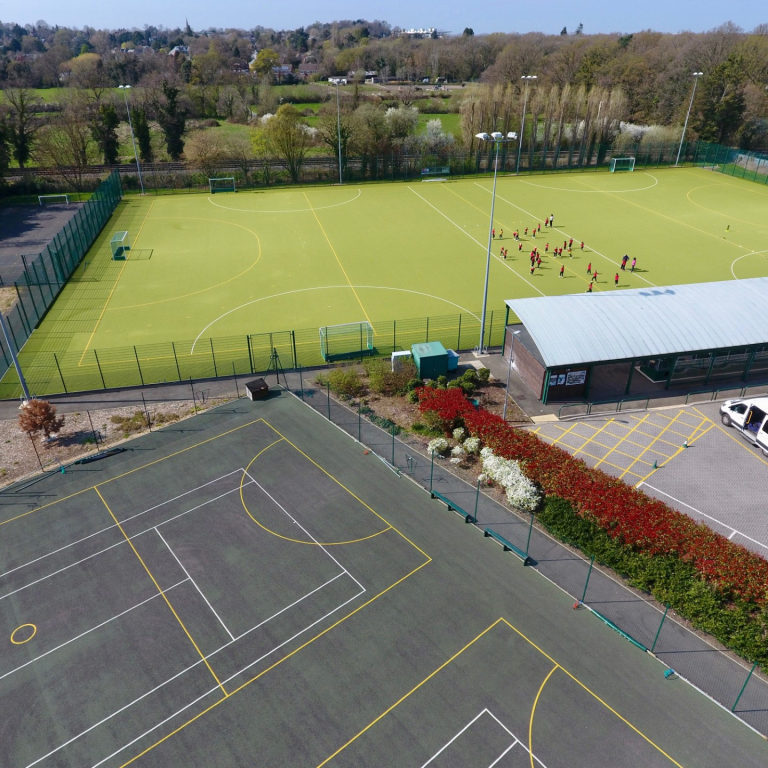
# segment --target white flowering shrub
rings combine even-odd
[[[463,442],[466,434],[465,429],[461,427],[457,427],[459,428],[454,429],[452,434],[454,439],[458,442]]]
[[[462,458],[457,457],[453,457],[448,461],[453,464],[457,465],[461,463],[462,459]]]
[[[435,453],[441,455],[445,454],[448,451],[449,445],[448,441],[444,438],[440,437],[434,439],[429,442],[427,448],[429,453]]]
[[[486,485],[488,482],[488,476],[483,473],[482,473],[478,476],[478,480],[481,485]]]
[[[458,445],[451,450],[451,456],[456,459],[463,460],[467,457],[467,453],[462,446]]]
[[[508,502],[512,505],[524,511],[533,512],[540,505],[541,495],[534,483],[525,476],[517,461],[502,458],[494,455],[491,449],[485,448],[480,452],[483,468],[483,474],[504,488]]]
[[[470,437],[465,440],[463,444],[464,450],[471,454],[477,454],[480,449],[480,439],[476,437]]]

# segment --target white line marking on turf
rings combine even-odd
[[[233,641],[235,638],[211,604],[195,581],[191,576],[176,554],[159,531],[156,526],[154,530],[160,538],[183,571],[189,580],[197,590],[213,614]]]
[[[4,578],[8,575],[20,569],[28,566],[78,544],[100,534],[117,527],[117,525],[113,524],[101,530],[84,537],[45,554],[0,574],[0,579]],[[202,485],[192,489],[180,495],[123,520],[118,522],[122,524],[137,517],[178,499],[186,495],[239,472],[243,472],[241,467],[233,471]]]
[[[538,217],[497,193],[496,197],[521,211],[527,215],[537,219]],[[620,266],[620,262],[615,262],[600,252],[590,245],[590,251],[605,259],[614,266]],[[637,273],[633,273],[640,279],[654,287],[658,287],[656,284],[643,277]],[[551,228],[559,232],[566,238],[570,237],[569,234],[557,227]],[[476,185],[490,194],[492,194],[492,190],[488,189],[481,184],[475,182]]]
[[[596,194],[617,194],[644,191],[648,190],[654,187],[658,184],[658,179],[651,174],[647,173],[642,174],[654,179],[654,183],[646,187],[623,190],[592,190],[570,189],[537,184],[520,179],[520,183],[549,190],[557,191],[581,193]]]
[[[221,205],[216,203],[208,196],[208,201],[216,207],[237,212],[265,214],[297,213],[300,212],[309,212],[314,209],[308,208],[281,210],[270,210],[240,209]],[[343,202],[325,206],[315,207],[314,210],[323,210],[342,206],[355,201],[361,196],[362,190],[358,188],[358,194],[354,197]]]
[[[445,302],[478,319],[476,315],[465,308],[451,301],[441,297],[409,289],[387,286],[353,285],[346,284],[342,285],[318,286],[292,290],[259,298],[240,305],[220,315],[203,328],[194,341],[190,353],[194,353],[195,345],[203,334],[213,325],[226,316],[247,306],[271,299],[303,292],[333,289],[365,289],[398,291],[423,296]]]
[[[150,597],[102,622],[76,636],[45,652],[11,670],[0,675],[0,681],[29,665],[47,656],[92,632],[121,617],[137,608],[142,606],[160,596],[171,591],[171,590],[187,581],[186,578],[169,587],[161,592],[156,592]]]
[[[741,256],[736,258],[732,263],[730,269],[734,279],[739,280],[739,278],[735,275],[734,268],[735,264],[742,259],[747,258],[745,257],[761,254],[768,253],[768,250],[763,250],[759,251],[752,251],[751,253],[745,254]]]
[[[515,739],[515,740],[508,748],[503,751],[501,755],[488,766],[488,768],[493,768],[518,744],[520,744],[519,740]]]
[[[642,483],[639,485],[644,485],[652,490],[657,492],[665,496],[675,502],[690,509],[703,517],[707,518],[732,531],[731,535],[727,537],[730,539],[732,536],[737,534],[743,538],[765,549],[768,549],[768,545],[750,537],[729,525],[716,518],[709,515],[657,488],[647,483]]]
[[[112,549],[149,532],[154,530],[154,525],[144,530],[105,548],[82,559],[53,572],[4,595],[0,596],[0,601],[5,599],[10,596],[24,590],[73,567],[79,565]],[[217,497],[196,506],[164,521],[157,525],[164,525],[196,510],[225,496],[239,491],[239,487],[232,489]],[[152,510],[147,510],[128,519],[132,519]],[[240,469],[236,471],[244,471]]]
[[[487,253],[487,246],[478,241],[463,228],[425,198],[409,186],[408,188],[423,201],[426,203],[468,237],[481,247]],[[501,265],[506,267],[527,284],[543,296],[547,295],[519,273],[508,263],[492,253],[492,255]]]

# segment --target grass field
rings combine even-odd
[[[125,199],[22,353],[23,360],[30,364],[40,352],[76,355],[123,346],[308,328],[369,320],[378,334],[395,319],[479,312],[482,300],[492,180],[470,179],[443,183],[403,183]],[[768,190],[698,168],[625,174],[587,173],[499,178],[495,218],[496,231],[504,230],[504,241],[494,241],[488,306],[503,317],[504,299],[583,292],[589,284],[588,264],[600,273],[594,291],[615,290],[613,278],[623,254],[638,258],[636,273],[620,272],[619,288],[653,288],[666,285],[768,275],[765,208]],[[541,268],[530,274],[529,250],[562,244],[566,238],[574,239],[574,256],[557,259],[545,254]],[[108,239],[117,230],[129,230],[134,248],[126,262],[111,261]],[[552,212],[556,223],[533,238],[530,232]],[[511,235],[517,227],[522,233],[522,253]],[[510,251],[507,261],[499,257],[502,245]]]

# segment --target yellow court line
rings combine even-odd
[[[111,289],[91,334],[81,356],[78,367],[82,365],[83,360],[103,317],[107,309],[107,307],[118,284],[128,261],[129,260],[125,259],[118,275]],[[136,237],[134,239],[133,246],[135,246],[143,229],[149,215],[157,199],[151,201],[143,222]]]
[[[373,720],[343,745],[315,767],[321,768],[334,758],[362,735],[366,732],[411,695],[436,675],[460,655],[469,648],[503,620],[500,618],[493,623],[470,641],[462,648],[433,671],[431,673]]]
[[[529,723],[528,744],[528,748],[530,759],[531,768],[535,768],[532,740],[533,723],[536,709],[539,699],[544,688],[547,683],[556,670],[560,668],[559,664],[556,663],[547,675],[541,685],[535,697],[531,711]]]
[[[614,423],[614,419],[610,418],[603,426],[603,427],[596,431],[595,434],[585,440],[581,447],[574,452],[574,456],[586,447],[590,443],[602,432],[610,425]]]
[[[363,305],[361,300],[347,274],[336,251],[331,242],[317,214],[305,192],[303,192],[309,206],[338,264],[349,286],[353,292],[368,322],[374,330],[375,335],[375,329]]]
[[[660,747],[635,726],[627,720],[595,693],[564,667],[557,662],[513,625],[507,619],[499,619],[508,626],[517,634],[538,651],[594,698],[634,731],[678,768],[684,768],[676,761]]]
[[[752,451],[750,445],[746,444],[741,438],[736,437],[719,424],[703,414],[696,407],[692,408],[703,418],[721,431],[731,439],[732,439],[755,458],[768,466],[768,461],[764,460],[761,456]]]
[[[124,768],[167,740],[210,711],[226,700],[286,661],[363,609],[410,577],[432,561],[430,557],[429,559],[388,587],[370,599],[330,626],[323,630],[306,642],[232,691],[225,697],[215,702],[204,710],[188,720],[129,760],[122,764],[119,768]]]
[[[181,627],[226,697],[228,696],[227,692],[206,658],[173,607],[165,592],[160,587],[154,576],[138,552],[132,540],[128,536],[97,487],[94,489],[117,526],[155,586],[163,598]]]
[[[285,438],[281,437],[260,451],[251,461],[245,469],[241,478],[240,487],[240,496],[241,502],[248,516],[261,528],[266,532],[278,538],[298,544],[314,546],[337,546],[357,543],[371,539],[392,529],[391,525],[370,535],[353,540],[333,542],[321,542],[301,540],[282,535],[271,530],[264,525],[252,515],[245,502],[243,495],[244,482],[250,468],[257,459],[264,453],[278,443],[285,441]]]
[[[263,418],[259,418],[210,438],[209,438],[186,448],[181,449],[162,458],[154,460],[136,468],[120,474],[112,478],[88,487],[57,500],[40,506],[4,521],[0,522],[1,526],[60,503],[91,490],[119,479],[128,475],[134,473],[210,442],[242,429],[263,421]]]
[[[680,446],[676,452],[670,456],[645,476],[640,479],[634,486],[638,487],[653,475],[659,469],[667,465],[683,451],[685,450],[685,446]],[[693,444],[697,440],[711,430],[714,424],[711,424],[708,428],[704,430],[698,435],[687,441],[689,446]],[[700,428],[701,424],[694,432]],[[637,473],[631,473],[637,475]]]
[[[674,418],[669,424],[662,429],[655,438],[653,438],[647,447],[646,452],[650,450],[651,448],[657,441],[661,439],[661,435],[671,428],[671,427],[675,422]],[[634,465],[634,461],[627,470],[628,472]],[[678,416],[682,415],[685,411],[679,411]],[[619,478],[620,480],[623,476],[623,473]]]
[[[595,467],[600,466],[598,465],[607,458],[621,443],[625,439],[643,424],[650,414],[646,414],[645,418],[641,420],[633,427],[628,431],[624,437],[618,438],[619,442],[611,449],[608,452],[603,459],[601,459]]]
[[[635,472],[631,472],[624,467],[614,464],[610,462],[605,462],[606,465],[623,472],[629,472],[629,474],[633,474],[640,477],[640,474]],[[591,454],[584,452],[583,455],[596,461],[599,461],[599,457],[597,457]]]
[[[580,422],[573,422],[575,423],[568,428],[563,430],[561,435],[556,438],[552,438],[552,444],[555,444],[564,437],[572,431]]]
[[[675,448],[676,450],[680,445],[664,439],[658,439],[658,442],[660,442]],[[651,433],[646,433],[641,430],[637,432],[638,435],[642,435],[653,439],[658,437]],[[685,439],[686,439],[686,435],[682,433],[679,433],[674,430],[669,430],[669,432],[673,433]],[[649,425],[652,426],[659,426],[657,425]],[[661,432],[657,433],[661,435]]]

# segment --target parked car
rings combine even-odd
[[[724,425],[738,429],[748,440],[759,447],[765,456],[768,456],[768,397],[758,397],[760,398],[727,400],[720,407],[721,420]]]

